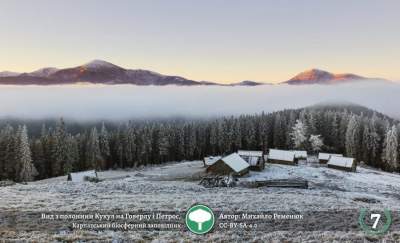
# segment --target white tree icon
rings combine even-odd
[[[208,212],[202,209],[198,209],[190,213],[189,214],[189,219],[192,221],[196,222],[198,225],[198,230],[202,230],[202,224],[207,221],[209,221],[212,217],[211,213]]]

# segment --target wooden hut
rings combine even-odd
[[[327,164],[329,169],[330,168],[346,171],[351,172],[355,172],[357,164],[355,159],[354,158],[342,157],[335,156],[331,156]]]
[[[249,164],[244,160],[236,153],[233,153],[229,155],[218,160],[213,164],[208,167],[207,166],[206,172],[209,173],[221,175],[229,175],[231,174],[237,176],[241,176],[247,174],[249,171]]]
[[[303,159],[301,160],[306,160],[308,158],[308,154],[307,151],[297,150],[292,151],[295,153],[295,159],[298,160]]]
[[[97,173],[95,170],[88,170],[90,171],[86,171],[71,173],[69,173],[67,179],[68,181],[77,182],[83,182],[88,180],[88,178],[98,178]]]
[[[250,165],[249,169],[252,170],[260,171],[264,170],[265,166],[265,164],[264,155],[262,151],[254,151],[242,150],[238,150],[238,155],[243,159]]]
[[[203,161],[204,167],[207,167],[213,164],[217,161],[223,157],[221,156],[207,156],[209,157],[204,157]]]
[[[282,164],[291,165],[295,165],[297,164],[297,160],[295,158],[295,152],[291,151],[282,150],[274,149],[270,149],[269,151],[268,158],[268,162],[271,163]]]
[[[320,164],[326,164],[332,156],[333,157],[343,157],[343,155],[341,154],[324,153],[319,153],[318,158]]]

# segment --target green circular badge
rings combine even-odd
[[[213,228],[215,221],[214,213],[213,212],[210,208],[206,206],[201,204],[198,204],[193,206],[188,210],[186,214],[185,221],[186,225],[190,231],[196,234],[204,234],[208,232]]]
[[[359,221],[358,219],[360,226],[365,233],[369,235],[381,235],[386,233],[389,229],[391,225],[392,221],[391,213],[388,209],[384,209],[384,215],[386,219],[382,226],[378,228],[378,223],[380,222],[382,214],[370,214],[367,218],[367,209],[363,208],[360,210]],[[373,223],[372,225],[367,225],[365,221],[368,218],[370,218],[370,220],[374,222]]]

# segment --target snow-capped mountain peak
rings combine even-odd
[[[82,66],[82,67],[91,69],[108,68],[117,68],[122,69],[122,68],[109,62],[101,60],[93,60],[83,65]]]
[[[30,73],[30,75],[38,77],[47,77],[58,71],[59,69],[52,67],[45,67],[47,68],[42,68]]]
[[[311,69],[300,73],[295,76],[289,80],[284,83],[297,85],[302,84],[332,84],[340,82],[347,82],[357,80],[363,80],[367,78],[353,74],[348,73],[340,74],[336,74],[328,72],[323,70],[317,69]]]

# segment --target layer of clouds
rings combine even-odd
[[[226,115],[250,114],[280,110],[286,108],[299,108],[322,102],[351,102],[366,106],[397,118],[400,118],[400,85],[379,82],[361,83],[330,86],[311,85],[307,86],[269,85],[254,87],[209,87],[203,86],[187,87],[165,86],[166,87],[121,85],[113,86],[96,86],[92,85],[84,86],[50,86],[46,87],[32,86],[0,86],[0,117],[30,118],[34,119],[62,117],[81,120],[104,119],[111,120],[159,117],[181,116],[210,117]]]

